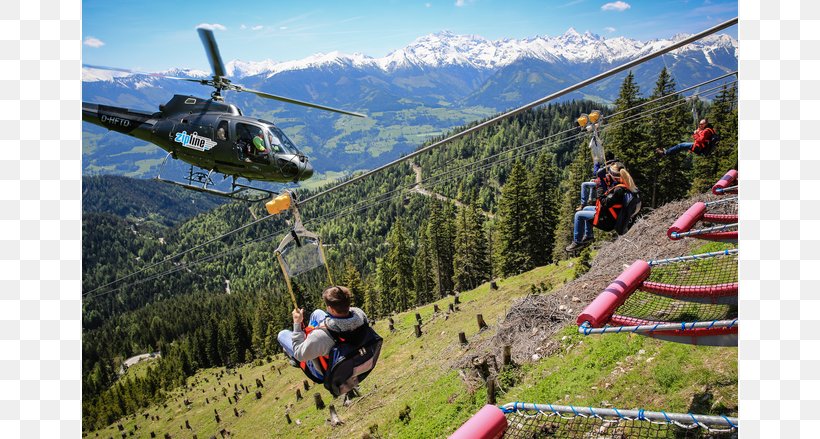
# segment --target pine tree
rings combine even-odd
[[[435,284],[433,276],[433,270],[431,260],[430,245],[428,231],[428,225],[426,221],[421,223],[417,244],[417,250],[414,258],[413,271],[414,288],[416,293],[416,305],[424,304],[433,301],[433,292],[435,288]]]
[[[270,331],[269,327],[274,321],[274,317],[268,300],[264,297],[260,297],[257,301],[252,328],[252,342],[253,350],[257,357],[263,357],[272,353],[269,349],[269,344],[267,338]]]
[[[628,169],[639,189],[647,187],[647,182],[651,181],[651,173],[654,169],[654,151],[648,146],[640,122],[633,119],[643,108],[633,108],[643,102],[639,95],[639,88],[635,82],[633,73],[630,71],[621,86],[618,97],[615,102],[615,113],[620,113],[606,120],[608,126],[605,131],[603,141],[605,150],[613,153]]]
[[[435,291],[438,298],[444,297],[453,291],[454,221],[452,211],[449,204],[443,205],[435,200],[431,200],[431,212],[427,231],[430,245],[430,251],[435,284]]]
[[[738,158],[737,136],[738,132],[738,116],[736,103],[737,95],[737,90],[735,86],[730,87],[724,86],[721,93],[717,95],[708,111],[707,118],[720,137],[719,145],[707,156],[695,156],[692,174],[692,187],[690,192],[692,195],[705,192],[730,169],[736,169]]]
[[[483,216],[474,202],[468,207],[459,209],[456,219],[456,225],[454,249],[454,274],[453,278],[454,288],[458,291],[463,291],[473,289],[490,278],[490,272],[487,241],[483,228]]]
[[[498,241],[495,258],[499,273],[504,276],[514,275],[528,270],[534,267],[529,253],[530,243],[532,239],[530,222],[531,216],[528,202],[526,170],[520,161],[516,161],[512,168],[508,181],[503,187],[498,210]]]
[[[677,95],[672,95],[675,91],[675,83],[665,67],[660,72],[649,101],[665,97],[641,109],[653,115],[644,122],[645,138],[648,143],[643,155],[633,162],[625,163],[630,173],[637,167],[642,179],[641,183],[635,182],[642,193],[643,201],[654,207],[683,196],[689,188],[690,180],[685,174],[685,165],[689,159],[688,155],[683,153],[666,156],[659,160],[655,156],[654,149],[665,149],[680,142],[691,140],[691,131],[687,129],[692,120],[685,105],[679,105],[684,100]]]
[[[402,225],[401,221],[396,221],[388,234],[387,239],[388,251],[384,261],[389,270],[384,274],[389,277],[386,281],[389,287],[390,298],[396,303],[394,310],[403,311],[409,308],[411,303],[415,303],[413,284],[413,268],[412,257],[409,245],[409,239]]]
[[[351,292],[354,298],[353,303],[356,306],[362,306],[365,300],[366,293],[364,284],[360,273],[349,259],[345,264],[345,268],[342,277],[342,282]]]
[[[564,176],[559,185],[558,195],[559,205],[555,208],[558,212],[557,222],[554,235],[553,260],[561,260],[567,257],[565,249],[573,239],[573,233],[575,210],[579,203],[580,195],[580,184],[589,179],[592,162],[591,156],[588,152],[583,142],[580,147],[575,151],[572,162],[564,171]]]
[[[541,266],[552,262],[552,251],[554,244],[554,235],[558,213],[558,171],[553,162],[553,158],[546,153],[541,153],[538,157],[533,171],[529,178],[528,187],[529,203],[530,209],[531,237],[529,253],[535,266]]]

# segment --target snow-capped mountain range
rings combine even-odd
[[[369,119],[355,122],[343,116],[256,97],[246,93],[226,92],[226,99],[243,109],[245,114],[273,119],[306,151],[319,172],[371,168],[419,146],[427,137],[532,101],[685,38],[683,34],[664,40],[640,41],[622,37],[608,38],[571,29],[557,37],[540,36],[521,40],[507,39],[494,41],[474,35],[457,35],[446,31],[420,37],[412,43],[381,58],[333,52],[285,62],[233,60],[225,64],[230,79],[248,88],[367,114]],[[206,96],[212,89],[194,83],[172,80],[159,75],[206,78],[210,72],[175,68],[155,75],[117,72],[83,67],[83,101],[151,112],[175,94]],[[630,69],[643,96],[650,94],[661,70],[667,67],[679,90],[738,69],[738,42],[725,34],[706,38]],[[153,175],[164,157],[162,149],[146,149],[136,140],[84,123],[84,164],[88,172],[106,172],[142,176]],[[560,100],[585,99],[605,103],[614,101],[626,72],[563,96]]]
[[[281,72],[331,67],[349,67],[363,69],[377,69],[387,72],[408,68],[436,68],[456,66],[485,70],[496,70],[524,59],[540,60],[549,63],[597,63],[612,64],[637,58],[681,40],[689,36],[681,34],[668,39],[657,39],[644,42],[623,37],[607,38],[588,32],[581,34],[571,27],[562,35],[553,37],[544,36],[522,39],[489,40],[478,35],[457,35],[448,30],[420,37],[404,48],[391,52],[386,57],[376,58],[358,53],[346,54],[336,51],[328,53],[319,53],[300,60],[278,62],[268,59],[261,61],[232,60],[225,65],[230,77],[239,78],[262,75],[269,78]],[[673,57],[688,56],[694,53],[700,53],[708,59],[711,53],[719,50],[728,51],[737,59],[737,41],[727,35],[713,35],[672,52]],[[95,69],[84,68],[82,81],[108,80],[129,75],[121,72],[103,72]],[[207,72],[195,70],[173,69],[162,74],[197,77],[208,76]]]

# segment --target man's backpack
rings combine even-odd
[[[698,149],[698,148],[693,149],[693,152],[698,155],[703,155],[703,156],[711,154],[717,146],[720,140],[720,137],[718,133],[712,129],[712,135],[709,141],[705,143],[703,147]]]
[[[324,387],[335,397],[345,394],[354,388],[369,375],[376,365],[380,352],[383,340],[369,325],[365,324],[354,332],[353,336],[343,340],[339,334],[326,329],[336,343],[329,353],[330,361],[330,368],[324,373]]]
[[[624,234],[629,230],[641,208],[641,202],[640,195],[638,191],[633,192],[629,190],[625,190],[624,194],[624,204],[618,216],[615,227],[615,231],[620,235]]]

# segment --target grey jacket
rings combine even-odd
[[[317,360],[317,358],[328,354],[335,344],[334,340],[326,331],[320,330],[313,330],[306,338],[305,333],[300,324],[294,323],[294,327],[292,338],[294,358],[298,361],[313,361],[315,369],[322,370]],[[319,328],[326,328],[336,332],[344,332],[351,331],[369,322],[364,312],[360,309],[355,307],[350,307],[351,316],[346,318],[336,318],[329,315],[325,321],[320,324]]]

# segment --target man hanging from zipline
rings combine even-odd
[[[335,397],[345,393],[356,387],[374,368],[380,351],[382,340],[370,326],[367,316],[361,309],[351,306],[352,295],[349,289],[343,286],[330,286],[321,294],[326,306],[326,311],[317,309],[311,313],[308,325],[304,324],[304,309],[297,308],[292,311],[293,323],[293,331],[283,330],[279,332],[277,339],[293,367],[300,367],[309,378],[318,383],[322,383]]]
[[[660,156],[668,156],[684,150],[688,150],[699,155],[708,154],[714,148],[715,143],[720,139],[713,127],[709,124],[708,120],[705,118],[699,121],[698,127],[693,133],[693,138],[694,142],[684,142],[673,146],[665,150],[661,148],[656,149],[656,153]]]

